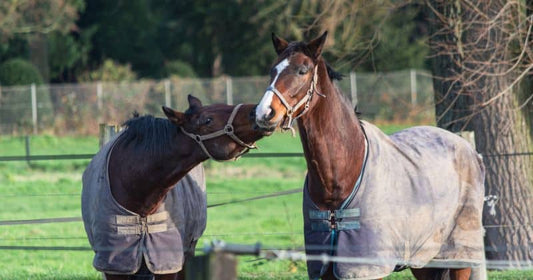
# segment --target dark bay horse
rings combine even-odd
[[[105,274],[105,279],[139,279],[134,274],[148,274],[148,280],[153,273],[156,279],[184,279],[183,265],[187,258],[193,255],[196,243],[206,227],[206,200],[203,167],[199,164],[209,158],[220,160],[235,159],[254,146],[255,141],[271,132],[254,129],[255,105],[221,105],[202,106],[200,100],[189,95],[189,108],[184,114],[163,106],[166,118],[155,118],[151,116],[137,116],[125,122],[125,130],[103,147],[93,159],[83,174],[82,213],[85,228],[92,247],[95,252],[94,267]]]
[[[468,279],[472,268],[484,262],[483,231],[481,220],[484,192],[484,168],[480,158],[467,141],[447,131],[433,127],[413,127],[388,136],[370,123],[359,120],[351,104],[333,83],[342,77],[326,63],[321,54],[328,32],[309,42],[288,42],[272,34],[272,38],[278,57],[270,72],[271,82],[256,110],[256,122],[258,126],[270,130],[279,126],[286,130],[292,129],[293,121],[297,121],[308,170],[304,192],[303,212],[306,253],[314,255],[329,254],[333,261],[307,261],[307,268],[310,279],[380,279],[401,268],[410,267],[416,279],[440,279],[445,276],[454,279]]]

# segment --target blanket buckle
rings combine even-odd
[[[336,211],[331,211],[330,214],[329,221],[330,225],[330,229],[332,230],[336,230],[337,228],[336,220],[335,215]]]

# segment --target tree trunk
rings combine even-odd
[[[533,237],[533,156],[515,154],[530,152],[532,144],[532,129],[527,106],[520,107],[520,100],[524,100],[524,93],[532,93],[531,83],[524,82],[520,75],[524,68],[509,68],[516,62],[510,59],[518,57],[513,49],[523,37],[511,37],[521,32],[507,32],[515,29],[518,18],[526,9],[519,9],[517,5],[506,5],[507,1],[446,1],[428,0],[434,33],[430,40],[433,53],[435,93],[437,114],[444,114],[438,122],[439,126],[453,130],[469,126],[475,131],[477,151],[482,154],[486,170],[486,180],[485,187],[487,199],[484,210],[483,223],[486,230],[485,242],[487,259],[499,261],[498,268],[532,266],[533,255],[531,244]],[[531,65],[532,61],[525,61],[519,65]],[[445,100],[441,105],[437,102],[441,99]]]
[[[431,48],[432,66],[436,121],[439,127],[455,132],[466,130],[472,130],[471,122],[471,107],[473,104],[473,100],[470,95],[464,94],[462,80],[456,78],[461,74],[461,65],[463,61],[463,52],[461,42],[462,33],[461,4],[459,0],[454,1],[430,1],[427,7],[431,38],[429,42]],[[442,21],[441,15],[447,21]],[[450,53],[450,49],[457,50]]]
[[[525,155],[511,155],[515,153],[528,152],[531,141],[530,132],[531,128],[527,125],[524,117],[521,112],[516,110],[518,105],[516,91],[511,94],[507,94],[481,111],[475,121],[476,145],[480,153],[484,155],[483,159],[486,169],[486,195],[494,199],[494,210],[486,203],[483,220],[486,230],[485,240],[487,260],[510,260],[509,266],[516,267],[532,266],[533,254],[530,243],[533,239],[533,195],[532,191],[533,181],[533,157]],[[502,86],[489,90],[494,94],[498,93]],[[504,80],[498,85],[507,85]]]

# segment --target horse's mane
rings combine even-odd
[[[124,122],[123,125],[125,129],[121,137],[120,142],[124,146],[132,144],[135,150],[141,152],[147,152],[153,155],[159,155],[168,150],[172,143],[172,141],[177,133],[177,127],[167,119],[154,117],[150,115],[139,116],[139,114],[135,112],[132,118]]]
[[[344,76],[344,75],[340,73],[335,71],[325,60],[326,59],[322,58],[323,59],[327,69],[328,75],[332,81],[335,80],[341,81]],[[335,89],[337,90],[339,94],[346,104],[350,104],[352,102],[351,101],[348,97],[344,95],[338,86],[334,84]],[[356,116],[359,121],[359,123],[362,127],[362,114],[359,110],[358,112],[358,107],[359,106],[355,105],[354,110]]]
[[[325,62],[328,74],[331,80],[337,80],[339,81],[343,79],[344,75],[336,71],[326,62]]]

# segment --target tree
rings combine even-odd
[[[425,68],[426,56],[428,49],[425,43],[427,32],[421,9],[422,5],[413,4],[408,1],[331,1],[310,0],[298,2],[292,1],[281,4],[281,10],[277,12],[274,26],[275,30],[280,30],[282,36],[302,40],[315,36],[326,30],[328,31],[327,50],[328,50],[327,59],[343,71],[350,71],[355,69],[361,71],[387,71],[410,68]]]
[[[83,7],[83,0],[5,0],[0,2],[0,38],[6,39],[17,34],[44,34],[56,31],[60,31],[64,33],[69,31],[75,27],[74,23],[78,15],[78,10]]]
[[[508,261],[509,266],[530,266],[533,259],[530,243],[533,238],[533,182],[533,160],[529,157],[514,154],[533,151],[531,116],[526,109],[533,95],[533,86],[527,79],[533,74],[533,47],[532,38],[533,19],[530,15],[532,6],[518,0],[474,1],[458,1],[428,0],[427,5],[433,33],[430,39],[432,54],[437,120],[438,126],[454,131],[471,129],[475,132],[477,150],[484,155],[483,159],[486,169],[486,195],[491,196],[491,204],[486,204],[483,220],[486,231],[485,240],[487,259]]]
[[[23,38],[27,42],[29,59],[39,70],[45,81],[49,81],[49,71],[47,35],[54,32],[64,34],[77,28],[74,23],[77,18],[79,10],[83,9],[84,4],[83,0],[7,0],[5,1],[0,1],[0,41],[7,42],[13,38]]]

